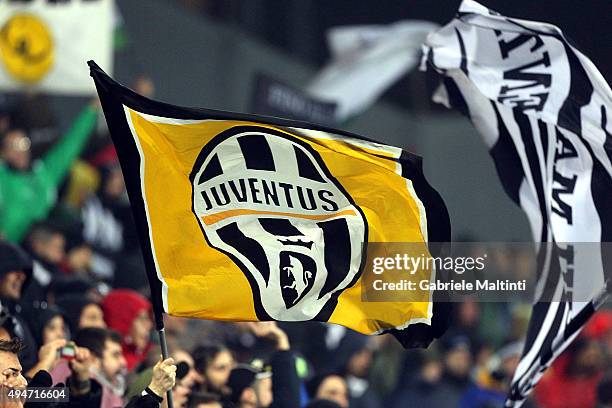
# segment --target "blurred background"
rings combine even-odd
[[[307,90],[322,69],[335,59],[328,45],[328,30],[338,26],[388,24],[403,20],[423,20],[443,25],[453,17],[460,1],[333,0],[128,0],[115,2],[111,17],[112,55],[102,67],[120,82],[148,97],[174,104],[249,113],[281,114],[283,106],[270,106],[267,99],[272,89],[279,89],[297,104],[327,105]],[[103,301],[121,287],[146,296],[145,276],[120,170],[101,113],[88,108],[94,92],[47,92],[29,84],[0,91],[0,121],[4,144],[11,143],[32,156],[21,170],[36,172],[36,160],[58,165],[51,186],[44,186],[46,197],[35,218],[3,232],[7,240],[19,244],[35,262],[34,273],[18,299],[36,310],[41,304],[58,306],[91,302],[102,307],[104,326],[119,330],[125,344],[130,328],[113,327],[113,307]],[[444,337],[427,351],[403,351],[390,336],[369,339],[341,328],[315,323],[280,326],[303,361],[303,402],[323,391],[326,377],[337,375],[347,406],[362,408],[423,406],[430,407],[499,407],[519,355],[531,307],[525,304],[467,302],[457,306],[452,327]],[[531,241],[526,216],[506,197],[484,144],[467,119],[430,101],[434,83],[413,64],[390,82],[367,108],[346,117],[324,116],[329,125],[423,155],[425,175],[445,200],[452,221],[454,241],[494,242]],[[551,369],[529,406],[546,408],[611,406],[609,370],[612,347],[612,313],[602,311],[581,338]],[[270,346],[254,331],[238,324],[203,322],[170,318],[167,327],[171,349],[198,372],[185,388],[215,390],[209,370],[220,357],[230,369],[236,363],[270,359]],[[483,4],[508,16],[549,22],[561,27],[578,48],[592,59],[609,83],[612,76],[612,3],[608,0],[575,1],[565,0],[483,0]],[[128,383],[153,364],[158,347],[148,327],[149,337],[132,366]],[[523,253],[499,254],[495,268],[512,271],[534,268]],[[65,338],[88,326],[71,316],[72,306],[64,306]],[[45,344],[43,324],[30,328],[36,349]],[[0,216],[9,217],[6,207],[13,195],[0,196]],[[182,406],[197,406],[183,389]],[[146,307],[136,301],[130,322]],[[75,70],[88,71],[85,59]],[[60,144],[69,137],[74,148]],[[2,157],[11,169],[17,165]],[[68,162],[63,169],[58,156]],[[22,133],[8,137],[14,129]]]
[[[340,0],[331,2],[311,0],[278,2],[258,0],[246,1],[143,1],[117,2],[116,34],[120,36],[114,62],[114,78],[131,86],[140,74],[150,78],[155,86],[155,97],[162,101],[185,106],[196,106],[240,112],[252,112],[256,76],[263,74],[300,89],[305,88],[331,56],[325,39],[327,30],[337,25],[386,24],[405,19],[425,20],[443,24],[451,19],[458,7],[459,1],[442,0],[433,7],[430,1],[422,0],[377,2]],[[361,114],[335,126],[370,138],[408,149],[423,156],[426,173],[430,181],[442,194],[450,210],[455,236],[467,234],[481,241],[530,240],[528,226],[520,211],[505,197],[485,148],[469,123],[457,114],[431,102],[431,87],[418,69],[412,69],[386,90],[380,101]],[[500,0],[491,0],[485,4],[505,15],[550,22],[562,27],[567,36],[593,61],[608,80],[612,75],[611,57],[605,44],[612,42],[610,4],[605,1],[587,2],[578,12],[574,1],[523,1],[510,4]],[[81,101],[52,100],[61,124],[65,125],[78,109]],[[505,228],[496,228],[501,221]]]

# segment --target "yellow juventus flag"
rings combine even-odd
[[[446,329],[449,304],[438,302],[429,290],[416,295],[418,301],[370,301],[364,294],[364,273],[376,243],[420,243],[431,250],[431,242],[449,242],[450,228],[445,204],[423,177],[420,158],[404,151],[339,131],[282,119],[180,107],[149,100],[114,82],[93,62],[89,63],[122,168],[140,237],[157,316],[167,313],[175,316],[233,321],[319,321],[340,324],[365,334],[394,333],[405,347],[425,346]],[[435,271],[421,270],[422,277],[429,280]]]

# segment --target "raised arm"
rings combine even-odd
[[[85,144],[95,127],[98,113],[98,101],[90,103],[85,109],[83,109],[72,124],[70,128],[62,137],[48,152],[42,159],[44,166],[44,171],[48,174],[49,178],[56,186],[62,182],[73,162],[82,150]]]

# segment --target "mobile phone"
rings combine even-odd
[[[76,346],[72,343],[68,343],[67,345],[58,350],[59,356],[61,359],[70,360],[74,359],[76,354]]]

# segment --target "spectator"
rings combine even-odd
[[[349,402],[348,387],[345,380],[341,375],[333,373],[314,376],[306,385],[308,396],[312,399],[319,399],[332,401],[338,404],[342,408],[349,408]]]
[[[256,323],[249,323],[252,333],[259,338],[267,339],[272,342],[275,350],[270,360],[271,375],[262,373],[256,376],[256,380],[253,385],[253,389],[257,400],[257,408],[289,408],[299,406],[300,402],[300,386],[297,372],[295,355],[290,349],[290,345],[288,337],[284,331],[278,327],[277,322],[260,322]]]
[[[406,377],[410,380],[414,379],[416,370],[412,370],[408,367],[404,367],[406,360],[410,360],[420,350],[413,350],[408,352],[391,336],[380,336],[372,339],[378,344],[369,371],[370,387],[380,396],[387,400],[385,405],[389,406],[400,383],[404,384],[407,380],[401,377]],[[428,348],[431,349],[435,348],[435,346]]]
[[[71,276],[61,275],[54,278],[48,288],[46,295],[47,302],[51,304],[56,303],[56,300],[65,296],[78,295],[92,301],[101,302],[104,297],[103,294],[106,295],[108,287],[86,276]]]
[[[27,290],[24,294],[24,299],[30,302],[40,300],[45,298],[46,290],[53,278],[61,274],[60,265],[65,256],[65,239],[63,235],[59,230],[48,224],[40,223],[33,226],[26,238],[26,248],[33,260],[33,279]]]
[[[6,307],[3,307],[0,303],[0,339],[5,340],[9,340],[18,336],[15,335],[15,330],[17,323],[14,317],[10,315]]]
[[[58,298],[56,304],[62,309],[67,320],[68,327],[71,333],[76,333],[79,329],[86,328],[107,328],[102,309],[98,303],[84,296],[76,294],[72,294]]]
[[[254,388],[254,385],[258,371],[255,368],[248,365],[240,365],[231,370],[227,383],[229,390],[229,395],[226,397],[227,403],[225,404],[232,408],[258,408],[259,404],[257,398]]]
[[[117,333],[107,329],[95,328],[86,328],[78,331],[75,336],[74,341],[78,347],[87,348],[91,353],[91,361],[89,367],[89,378],[93,379],[101,386],[100,407],[106,408],[122,406],[123,402],[122,398],[125,390],[125,381],[126,361],[123,355],[121,347],[121,336]]]
[[[141,295],[134,291],[126,289],[117,289],[109,293],[102,302],[102,307],[104,314],[104,318],[109,328],[114,330],[121,334],[122,338],[122,347],[128,370],[131,371],[139,364],[144,361],[151,344],[150,339],[153,324],[151,318],[151,303]]]
[[[606,356],[608,364],[612,361],[612,310],[600,310],[592,317],[583,330],[583,336],[590,339],[597,341],[603,346],[603,350]]]
[[[184,350],[177,349],[172,352],[171,356],[176,363],[177,367],[177,376],[175,385],[172,391],[175,406],[180,407],[184,407],[186,406],[193,391],[203,384],[203,379],[195,369],[193,358]],[[180,367],[180,372],[178,371]]]
[[[172,352],[171,356],[177,367],[177,372],[175,386],[172,391],[175,406],[182,407],[186,405],[193,390],[200,386],[203,382],[202,378],[194,368],[194,363],[191,355],[184,350],[177,349]],[[153,369],[149,368],[137,373],[137,375],[133,375],[126,392],[126,398],[130,399],[136,396],[141,395],[145,388],[151,381],[153,374]]]
[[[24,369],[28,370],[34,366],[36,362],[36,355],[33,351],[38,349],[36,342],[27,324],[27,320],[23,313],[23,308],[20,300],[23,291],[28,285],[31,280],[32,272],[32,264],[28,255],[20,248],[7,242],[0,241],[0,301],[4,309],[12,316],[13,330],[13,334],[21,338],[24,346],[19,358]]]
[[[167,393],[175,384],[177,368],[172,358],[167,359],[162,361],[160,357],[159,362],[153,367],[151,380],[141,395],[131,399],[126,408],[149,408],[158,407],[164,400]]]
[[[299,350],[310,363],[319,370],[332,371],[334,370],[335,357],[338,345],[348,330],[344,327],[339,325],[331,325],[320,322],[308,321],[298,325],[290,323],[281,322],[280,325],[288,335],[293,346],[297,350]]]
[[[473,361],[469,339],[461,335],[451,336],[443,337],[441,343],[444,350],[443,361],[444,369],[442,377],[438,386],[435,392],[442,398],[441,407],[456,407],[464,393],[472,384],[470,376]]]
[[[13,339],[11,340],[0,340],[0,378],[1,382],[0,386],[0,390],[3,396],[8,389],[24,387],[28,384],[22,373],[22,368],[18,356],[23,346],[19,339]],[[13,404],[3,404],[3,407],[9,408],[16,407],[14,408],[23,407],[23,405],[20,401]]]
[[[445,407],[445,397],[440,395],[436,391],[442,377],[443,367],[439,359],[439,355],[433,350],[428,350],[420,353],[420,364],[416,366],[416,375],[412,376],[406,386],[402,388],[393,405],[395,408],[412,407]]]
[[[57,141],[60,135],[57,131],[57,120],[51,108],[51,101],[48,95],[42,93],[29,91],[21,94],[15,102],[15,106],[12,113],[11,121],[11,125],[24,130],[28,135],[31,141],[31,152],[32,158],[39,158]]]
[[[596,388],[603,375],[604,356],[600,345],[595,341],[583,337],[577,339],[553,364],[534,389],[536,402],[544,408],[593,408],[596,404]]]
[[[44,301],[35,306],[25,307],[25,315],[27,316],[31,331],[37,343],[41,345],[46,344],[54,340],[63,339],[67,339],[67,329],[64,318],[60,309],[53,305],[47,305]]]
[[[480,304],[473,299],[468,299],[453,308],[453,317],[451,320],[451,325],[445,334],[445,338],[458,338],[462,337],[467,339],[467,343],[470,348],[470,352],[474,357],[481,346],[481,337],[479,336],[478,329],[481,311],[480,308]]]
[[[229,378],[231,370],[235,367],[235,360],[231,353],[225,346],[218,344],[203,345],[196,348],[192,353],[196,370],[203,377],[204,387],[206,391],[222,395],[226,394],[225,386]]]
[[[186,364],[188,368],[187,373],[181,378],[176,382],[184,386],[190,390],[196,387],[203,385],[204,381],[203,377],[201,376],[195,368],[195,362],[192,356],[185,350],[178,349],[173,351],[171,355],[177,364],[177,366],[182,363]]]
[[[61,271],[69,275],[88,277],[92,274],[91,269],[93,258],[93,253],[91,248],[83,239],[80,232],[71,231],[69,227],[66,233],[66,255],[61,265]]]
[[[38,361],[33,367],[29,369],[27,373],[28,377],[32,377],[41,370],[50,372],[60,366],[62,360],[60,351],[68,344],[67,340],[62,338],[52,340],[44,344],[42,344],[38,352]]]
[[[381,407],[381,402],[378,396],[371,388],[368,379],[373,353],[369,342],[370,338],[364,335],[352,332],[348,332],[340,342],[336,356],[337,365],[336,369],[343,374],[347,384],[349,392],[349,406],[352,408],[376,408]]]
[[[83,236],[85,240],[94,250],[92,266],[92,271],[96,276],[108,280],[113,280],[117,260],[124,248],[124,223],[131,219],[129,213],[129,204],[125,198],[125,185],[119,164],[115,162],[100,167],[100,187],[97,193],[86,200],[81,212],[83,224]],[[132,227],[131,223],[126,227]]]
[[[520,342],[515,342],[505,346],[488,361],[486,370],[482,370],[477,376],[476,383],[469,388],[463,396],[459,404],[459,408],[474,408],[503,405],[514,373],[519,362],[521,353],[524,345]]]
[[[612,372],[608,372],[602,379],[599,383],[596,390],[597,400],[598,403],[597,408],[612,408]]]
[[[94,128],[97,116],[97,102],[93,103],[84,109],[74,122],[68,132],[38,161],[31,163],[30,140],[23,129],[11,128],[3,133],[0,138],[0,197],[11,197],[0,202],[0,233],[5,235],[8,240],[18,242],[22,240],[32,223],[43,220],[56,203],[58,186],[62,182],[72,163],[82,149],[89,135]]]
[[[74,350],[74,356],[67,361],[66,365],[69,370],[66,382],[70,389],[70,401],[64,405],[69,408],[98,407],[113,407],[122,406],[121,399],[108,392],[108,378],[98,375],[101,365],[108,369],[114,358],[105,355],[102,362],[87,348],[77,347]],[[166,361],[163,370],[168,371],[168,375],[159,375],[149,385],[160,392],[164,392],[167,388],[172,386],[174,379],[172,375],[176,368],[171,367],[172,361]],[[92,333],[81,333],[80,343],[87,343],[85,337],[89,338],[89,346],[99,347],[99,341],[106,335],[102,332],[100,337]],[[135,405],[146,407],[153,406],[158,407],[161,400],[158,396],[152,393],[152,395],[143,397],[140,402],[144,405]],[[103,354],[109,354],[115,354],[115,361],[122,358],[119,344],[116,342],[116,349],[113,353],[112,346],[107,344]],[[156,366],[156,373],[159,367]]]
[[[66,384],[69,388],[70,392],[70,401],[66,404],[68,408],[95,407],[102,407],[101,403],[103,396],[103,390],[98,382],[90,378],[90,373],[94,359],[89,349],[81,347],[75,347],[74,352],[74,357],[66,361],[69,368],[69,375],[66,380]]]
[[[61,272],[59,266],[65,256],[65,248],[66,242],[65,237],[61,231],[57,228],[48,223],[38,223],[31,228],[26,238],[26,247],[33,259],[49,272],[50,275],[57,275]]]

